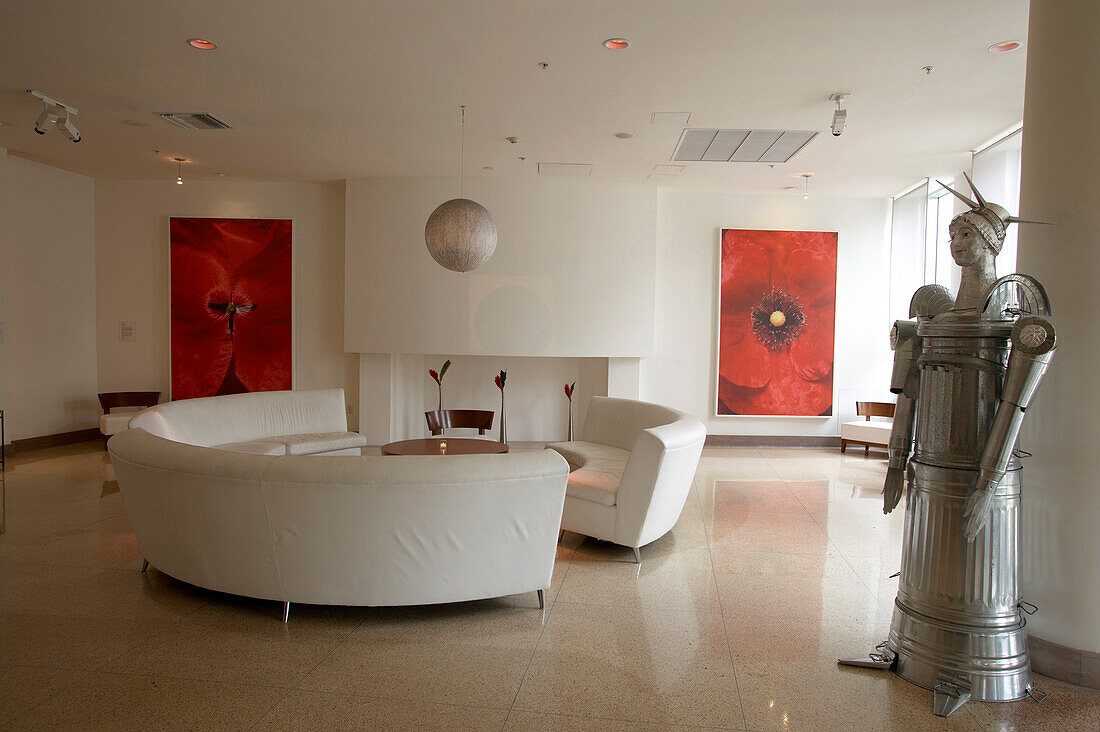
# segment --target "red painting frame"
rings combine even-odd
[[[828,417],[833,414],[833,392],[837,251],[837,232],[729,229],[722,229],[720,243],[717,384],[715,402],[716,416],[773,416]]]
[[[181,399],[257,391],[290,390],[293,382],[293,230],[291,219],[184,218],[170,217],[171,362],[171,397]]]

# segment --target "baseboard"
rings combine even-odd
[[[803,436],[781,435],[708,435],[704,444],[708,447],[835,447],[839,449],[842,439],[838,436]]]
[[[1036,672],[1055,679],[1094,689],[1100,689],[1100,653],[1086,651],[1065,647],[1029,634],[1028,645],[1032,669]]]
[[[12,453],[17,453],[78,443],[97,439],[101,437],[98,427],[79,430],[18,440],[11,440],[10,449]]]

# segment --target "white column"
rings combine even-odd
[[[640,395],[640,366],[641,360],[637,358],[608,358],[607,396],[631,399],[638,399]]]
[[[1022,586],[1025,599],[1038,605],[1040,613],[1029,619],[1029,632],[1035,637],[1088,653],[1100,652],[1100,362],[1100,307],[1096,304],[1100,282],[1100,143],[1096,137],[1100,112],[1100,51],[1095,36],[1100,27],[1100,4],[1094,0],[1045,0],[1031,3],[1028,35],[1020,216],[1052,222],[1054,226],[1020,225],[1018,271],[1038,277],[1050,295],[1060,345],[1050,370],[1025,421],[1021,445],[1036,456],[1024,462],[1022,532]]]

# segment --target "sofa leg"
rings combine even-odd
[[[636,547],[632,547],[636,563],[640,565],[640,548]]]
[[[561,542],[564,536],[564,530],[560,530],[558,540],[559,544]]]
[[[286,601],[284,604],[282,622],[287,623],[288,622],[290,606],[290,602]]]
[[[544,590],[540,588],[537,592],[540,610],[544,609],[545,605]]]
[[[865,446],[865,456],[868,456],[869,454],[869,446]]]
[[[842,439],[841,446],[841,453],[843,454],[846,452],[847,442],[846,440]]]
[[[147,569],[149,565],[147,559],[143,558],[140,570],[141,573],[146,573]]]

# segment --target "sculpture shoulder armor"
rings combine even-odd
[[[1014,273],[996,280],[985,294],[982,316],[987,319],[1003,319],[1007,316],[1016,317],[1022,315],[1047,316],[1051,315],[1051,305],[1044,287],[1034,277],[1024,274]]]
[[[910,302],[909,317],[913,318],[922,317],[933,317],[949,310],[954,306],[954,296],[949,289],[941,285],[929,284],[917,289]]]

